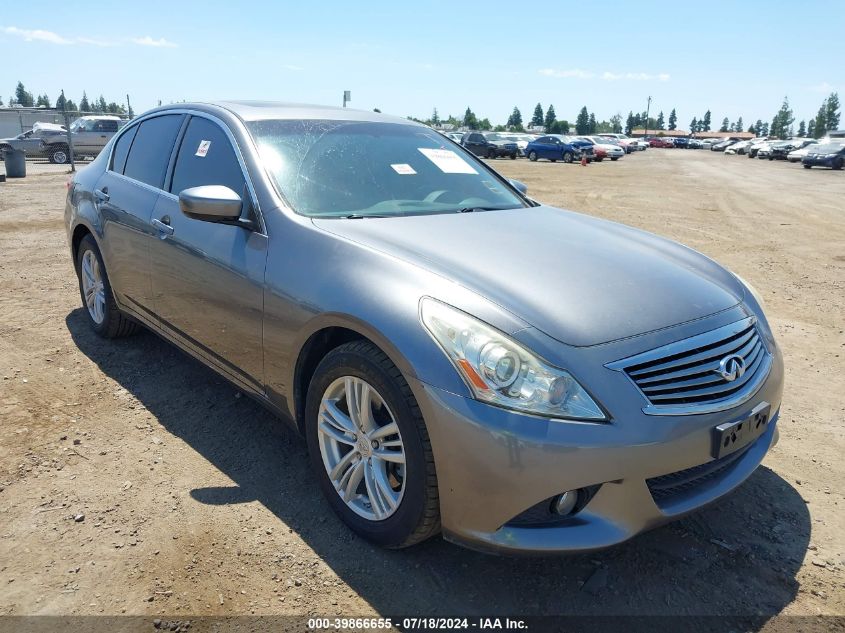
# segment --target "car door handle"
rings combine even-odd
[[[103,203],[108,202],[110,198],[109,194],[107,193],[107,189],[94,189],[94,196],[97,201]]]
[[[170,224],[164,221],[155,218],[151,220],[151,223],[160,233],[163,240],[167,236],[174,234],[175,230]]]

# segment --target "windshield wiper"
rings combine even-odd
[[[491,207],[475,206],[473,207],[466,207],[460,208],[455,210],[456,213],[469,213],[479,211],[486,211],[503,210],[503,207]]]
[[[356,219],[379,218],[383,218],[392,217],[392,216],[373,214],[347,214],[349,215],[338,216],[334,216],[343,219]]]

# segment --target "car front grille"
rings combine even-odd
[[[656,504],[661,507],[683,496],[697,493],[706,485],[719,479],[730,471],[755,443],[752,442],[749,446],[723,457],[704,464],[668,474],[647,479],[646,484]]]
[[[649,405],[643,412],[660,415],[687,414],[722,410],[741,404],[751,397],[768,374],[771,364],[771,358],[758,331],[754,316],[732,324],[608,365],[612,369],[623,371],[631,379],[648,401]]]

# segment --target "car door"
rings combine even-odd
[[[151,220],[159,234],[151,249],[151,270],[155,309],[163,328],[245,387],[256,392],[263,392],[263,286],[268,236],[261,230],[188,218],[180,210],[178,195],[182,190],[205,185],[224,185],[241,195],[244,202],[243,217],[257,217],[258,212],[238,151],[221,123],[201,116],[191,116],[179,141],[168,189],[157,201]]]
[[[551,157],[550,146],[550,137],[545,136],[540,138],[536,141],[537,145],[537,149],[538,157],[548,159]]]
[[[114,144],[107,168],[97,183],[94,195],[100,218],[104,237],[100,245],[116,300],[124,307],[146,319],[155,323],[150,280],[150,244],[159,237],[150,224],[152,212],[161,193],[174,142],[184,121],[184,114],[169,114],[145,119],[138,123],[126,128]]]
[[[75,131],[72,132],[72,139],[75,153],[82,155],[90,152],[94,142],[94,130],[95,120],[81,120]]]

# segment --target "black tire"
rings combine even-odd
[[[843,168],[843,164],[845,161],[844,162],[842,158],[837,158],[834,162],[832,166],[832,169],[837,170],[842,170]]]
[[[805,164],[803,164],[803,167],[806,169],[811,169],[811,165]]]
[[[49,162],[55,164],[66,164],[70,162],[69,149],[67,145],[53,145],[48,150],[48,154]]]
[[[550,162],[555,163],[557,162],[557,159],[552,158],[548,160],[550,160]]]
[[[136,333],[139,328],[139,324],[120,311],[115,302],[105,266],[99,249],[92,235],[87,235],[81,240],[77,254],[75,265],[79,283],[80,296],[82,301],[83,311],[92,329],[100,336],[107,339],[123,337]],[[103,281],[105,298],[104,318],[99,324],[94,320],[86,306],[86,301],[82,281],[82,261],[86,251],[92,251],[99,264]]]
[[[511,160],[515,160],[517,158],[517,154],[516,153],[512,153],[509,155]]]
[[[616,161],[620,158],[618,157],[611,157],[611,161]]]
[[[533,162],[536,162],[538,157],[536,152],[532,150],[528,155],[528,159]]]
[[[562,158],[563,162],[568,164],[573,162],[573,157],[574,159],[573,153],[569,151],[565,151],[562,156]]]
[[[304,426],[310,461],[324,495],[333,509],[347,526],[364,539],[382,547],[391,548],[407,547],[428,539],[440,531],[440,522],[438,488],[434,460],[427,429],[418,405],[407,383],[398,369],[380,349],[368,341],[352,341],[336,348],[326,355],[316,369],[308,389]],[[371,521],[359,515],[347,506],[337,493],[326,471],[319,448],[318,431],[318,420],[321,398],[331,383],[342,376],[355,376],[368,382],[381,396],[394,415],[403,441],[406,459],[405,472],[405,489],[399,506],[393,514],[381,521]]]
[[[496,150],[492,149],[489,149],[487,153],[487,158],[490,159],[496,159],[497,155]]]

